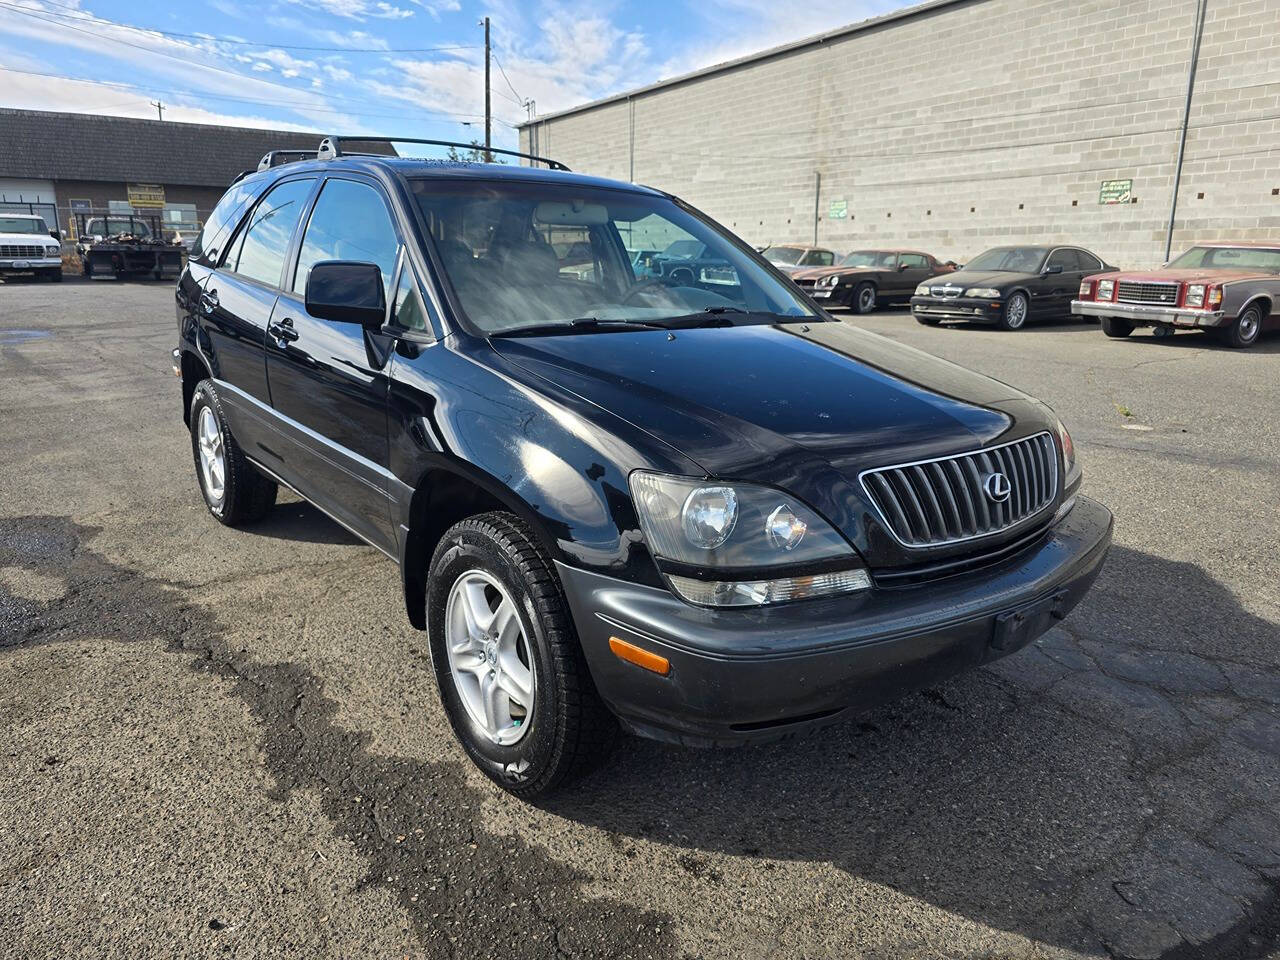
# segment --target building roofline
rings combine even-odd
[[[521,131],[544,122],[594,110],[609,105],[634,99],[664,89],[680,85],[752,64],[827,44],[832,41],[902,20],[909,19],[949,7],[978,2],[982,0],[926,0],[910,7],[860,21],[838,28],[706,67],[647,85],[527,120],[516,125]]]

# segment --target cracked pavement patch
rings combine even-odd
[[[1237,414],[1280,405],[1272,343],[1243,355],[1193,342],[1106,341],[1089,325],[1035,328],[1020,333],[920,328],[899,312],[857,319],[878,331],[1032,389],[1069,421],[1085,462],[1087,490],[1117,511],[1117,546],[1096,588],[1068,621],[1019,654],[800,741],[709,754],[627,739],[610,767],[541,808],[513,802],[466,765],[437,704],[422,636],[405,623],[393,565],[290,496],[259,529],[226,531],[200,506],[167,353],[174,336],[168,286],[67,284],[5,288],[0,327],[54,333],[0,344],[0,835],[0,954],[24,957],[96,956],[639,957],[1129,958],[1258,960],[1280,957],[1280,516],[1280,426]],[[1151,433],[1124,434],[1101,382],[1141,397]]]

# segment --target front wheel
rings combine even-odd
[[[1025,326],[1029,313],[1029,302],[1027,297],[1024,293],[1016,292],[1009,297],[1001,314],[1000,323],[1001,328],[1011,331],[1020,329]]]
[[[1101,318],[1101,327],[1104,335],[1110,338],[1127,338],[1134,330],[1134,326],[1124,319],[1105,316]]]
[[[876,308],[878,300],[878,294],[875,285],[869,282],[863,282],[857,286],[850,300],[850,305],[857,314],[868,314]]]
[[[213,516],[226,526],[237,526],[262,519],[274,504],[277,494],[277,484],[260,474],[245,457],[228,424],[212,380],[202,380],[196,387],[192,397],[189,416],[192,447],[199,485],[207,507]]]
[[[557,574],[529,527],[513,514],[494,512],[465,519],[448,530],[433,554],[426,587],[426,618],[433,665],[444,709],[457,738],[472,761],[490,778],[513,794],[528,799],[544,796],[604,762],[617,736],[618,724],[595,692]]]
[[[1238,349],[1243,349],[1253,346],[1257,341],[1260,335],[1262,323],[1262,313],[1259,306],[1253,305],[1241,313],[1239,317],[1232,323],[1225,327],[1216,329],[1219,339],[1228,346]]]

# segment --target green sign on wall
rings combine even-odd
[[[832,220],[842,220],[847,218],[848,207],[846,199],[830,200],[828,218]]]
[[[1123,180],[1108,180],[1101,183],[1099,198],[1099,204],[1117,204],[1130,202],[1132,194],[1132,179]]]

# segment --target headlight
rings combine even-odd
[[[998,298],[1002,295],[998,289],[992,288],[970,288],[965,291],[964,296],[966,297],[990,299],[991,298]]]
[[[1188,307],[1200,308],[1204,306],[1206,289],[1205,285],[1198,284],[1188,286],[1184,303]]]
[[[1065,471],[1065,477],[1062,489],[1067,490],[1080,479],[1081,469],[1077,459],[1073,441],[1063,422],[1059,419],[1056,423],[1056,430],[1063,455]]]
[[[631,491],[645,540],[675,593],[689,602],[711,606],[750,606],[868,589],[872,583],[860,559],[848,542],[812,509],[784,491],[750,484],[724,484],[638,471],[630,476]],[[752,568],[760,569],[760,576],[751,577]]]
[[[60,247],[55,246],[46,248],[46,256],[50,258],[59,256],[60,252]]]
[[[915,291],[915,295],[918,296],[926,297],[931,295],[928,284],[920,284]]]
[[[1086,280],[1082,280],[1078,292],[1078,299],[1084,299],[1092,297],[1093,288],[1092,281]]]
[[[824,286],[834,287],[840,283],[840,277],[837,275],[831,275],[818,282]]]
[[[1100,301],[1108,301],[1112,299],[1116,281],[1105,279],[1098,281],[1096,299]]]

